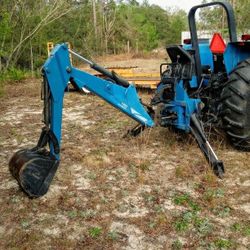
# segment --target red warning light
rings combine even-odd
[[[183,42],[185,44],[191,44],[191,39],[184,39]]]
[[[243,34],[241,39],[244,41],[249,41],[250,39],[250,34]]]
[[[210,48],[213,54],[223,54],[225,52],[226,46],[226,45],[223,39],[219,33],[215,33],[213,36],[212,40],[210,44]]]

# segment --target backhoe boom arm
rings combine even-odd
[[[60,143],[61,138],[61,133],[62,115],[64,91],[67,86],[69,81],[73,81],[79,89],[84,87],[127,115],[141,124],[147,127],[151,127],[154,126],[154,122],[141,103],[134,85],[130,84],[126,87],[119,85],[112,81],[108,81],[97,77],[88,73],[75,68],[70,64],[69,55],[69,51],[66,44],[56,46],[50,57],[46,62],[43,67],[44,76],[49,86],[51,93],[51,121],[50,128]],[[52,144],[50,149],[53,154],[54,151],[53,146]]]

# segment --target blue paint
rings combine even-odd
[[[52,52],[50,57],[48,58],[43,67],[43,70],[48,82],[51,92],[51,125],[50,130],[55,134],[60,146],[61,138],[62,115],[63,105],[64,91],[68,84],[70,78],[70,74],[65,70],[71,66],[68,52],[67,45],[57,45]],[[57,159],[59,159],[59,154],[54,154],[54,148],[51,142],[50,145],[50,153],[56,156]]]
[[[214,70],[213,55],[210,49],[210,45],[209,43],[205,43],[203,44],[199,44],[200,55],[201,59],[201,65],[204,66],[209,65],[212,71]]]
[[[197,88],[198,87],[197,78],[197,77],[193,75],[191,81],[189,81],[189,86],[192,88]]]
[[[244,42],[246,43],[239,42],[237,43],[228,43],[226,50],[224,54],[224,60],[226,68],[227,74],[228,74],[236,67],[239,62],[246,60],[244,59],[250,58],[250,42]]]
[[[154,127],[154,122],[142,105],[138,96],[134,85],[131,85],[127,88],[99,78],[75,68],[70,64],[69,53],[66,43],[61,45],[57,45],[53,50],[49,59],[44,63],[43,70],[50,88],[51,94],[51,125],[50,129],[55,135],[59,143],[61,142],[61,136],[62,116],[64,92],[68,84],[70,78],[73,78],[76,85],[80,88],[84,87],[97,95],[130,117],[146,127]],[[54,155],[59,159],[59,155],[56,155],[52,144],[50,144],[50,153]]]
[[[213,59],[213,55],[210,49],[210,45],[209,42],[205,42],[203,43],[199,43],[199,48],[201,60],[201,64],[204,66],[205,65],[209,65],[211,68],[212,71],[214,68]],[[192,50],[192,46],[191,44],[183,45],[183,48],[188,51],[188,50]]]
[[[210,49],[210,45],[208,40],[206,38],[203,42],[199,43],[199,48],[201,61],[201,65],[204,66],[210,66],[212,72],[214,70],[213,55]],[[197,80],[196,76],[193,76],[192,80],[189,83],[191,88],[197,88],[198,86]],[[190,44],[187,44],[183,45],[183,48],[188,51],[188,50],[192,50],[192,45]],[[202,83],[205,85],[206,85],[207,81],[206,81]]]
[[[169,103],[165,104],[164,108],[162,109],[164,113],[168,114],[169,113],[175,113],[176,115],[176,119],[166,119],[164,126],[173,126],[177,128],[186,132],[190,132],[190,119],[192,114],[199,111],[198,110],[199,104],[201,101],[200,99],[193,99],[189,97],[184,87],[183,82],[181,79],[180,81],[175,84],[175,96],[173,100],[168,102]],[[160,89],[156,90],[159,91]]]
[[[226,51],[224,53],[224,61],[226,68],[227,74],[228,74],[241,62],[249,58],[250,58],[250,42],[241,42],[233,43],[229,42],[227,45]],[[212,73],[214,69],[213,56],[213,55],[210,49],[210,44],[208,43],[199,43],[199,49],[200,53],[201,63],[202,66],[209,65],[211,69]],[[192,45],[190,44],[186,44],[182,46],[187,51],[192,49]],[[193,88],[197,87],[195,83],[195,79],[191,79],[193,80],[189,82],[192,89]]]
[[[83,87],[94,93],[133,119],[140,123],[149,127],[153,127],[154,123],[152,119],[146,111],[141,103],[134,85],[131,85],[127,88],[121,86],[94,76],[75,68],[72,68],[72,72],[71,74],[78,87],[81,88]]]

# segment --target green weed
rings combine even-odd
[[[150,163],[148,161],[144,161],[146,162],[143,162],[137,165],[136,167],[144,172],[145,171],[146,171],[150,170],[149,166],[150,168]]]
[[[200,208],[198,204],[192,201],[192,200],[189,194],[186,193],[181,195],[177,195],[173,198],[173,202],[177,205],[188,206],[194,211],[200,211]]]
[[[209,219],[205,218],[196,217],[194,223],[194,225],[197,231],[202,235],[206,235],[212,232],[213,227],[211,223],[210,225]]]
[[[88,175],[87,173],[85,177],[91,180],[95,180],[97,177],[97,175],[93,172],[89,172]]]
[[[97,212],[91,209],[89,209],[85,211],[80,211],[79,214],[79,216],[85,219],[89,219],[94,217],[95,216]]]
[[[4,89],[4,84],[3,81],[2,83],[0,79],[0,97],[3,97],[5,92]]]
[[[232,231],[240,233],[244,235],[245,236],[250,236],[250,227],[249,225],[245,225],[240,223],[234,223],[231,227],[231,229]]]
[[[224,195],[224,190],[220,189],[221,188],[216,189],[212,189],[210,188],[205,192],[205,196],[207,199],[216,198],[222,198]]]
[[[154,222],[150,222],[148,225],[150,229],[152,229],[156,227],[157,225],[157,223],[153,221]]]
[[[133,169],[131,169],[131,171],[129,173],[129,177],[132,179],[136,179],[138,177],[138,173]]]
[[[179,232],[183,232],[187,230],[192,227],[199,233],[203,235],[210,233],[212,229],[212,225],[210,224],[208,219],[203,218],[199,216],[199,212],[201,209],[199,205],[192,200],[189,194],[185,193],[186,194],[176,195],[173,199],[173,200],[176,205],[182,205],[190,208],[189,209],[189,210],[185,212],[174,222],[174,226],[175,230]]]
[[[116,241],[117,240],[119,236],[117,232],[115,231],[110,231],[108,234],[108,238],[114,241]]]
[[[220,217],[223,218],[229,216],[231,211],[231,208],[226,206],[224,207],[220,207],[220,206],[218,207],[213,209],[212,211],[215,215]]]
[[[27,72],[17,68],[12,67],[12,68],[9,69],[1,73],[0,78],[0,82],[8,82],[19,81],[24,80],[27,76]]]
[[[93,227],[89,229],[89,234],[92,238],[96,238],[101,235],[102,231],[102,228],[98,227]]]
[[[206,235],[212,232],[213,226],[209,221],[209,219],[198,216],[197,212],[195,211],[187,211],[183,213],[182,214],[174,223],[174,227],[177,232],[184,232],[191,228],[192,228],[198,233],[201,235]]]
[[[219,249],[228,249],[232,247],[232,243],[231,241],[227,239],[222,239],[220,238],[214,241],[215,248],[216,247]]]
[[[27,221],[22,221],[21,224],[22,228],[26,229],[30,227],[30,223]]]
[[[125,190],[121,190],[121,193],[122,197],[125,197],[129,195],[129,191],[124,189]]]
[[[185,205],[189,203],[191,199],[190,200],[190,195],[186,193],[181,195],[176,195],[173,200],[176,205]]]
[[[91,209],[87,209],[89,210],[81,211],[73,210],[68,212],[67,215],[70,219],[75,219],[73,218],[80,217],[85,219],[89,219],[92,218],[96,215],[96,211],[95,211]]]
[[[231,230],[235,232],[240,232],[242,229],[242,225],[239,223],[235,223],[231,226]]]
[[[26,77],[26,72],[22,70],[15,68],[11,68],[7,71],[6,75],[7,73],[7,80],[12,81],[20,81],[25,79]]]
[[[156,197],[149,193],[145,193],[147,192],[141,194],[144,199],[146,203],[151,204],[155,202],[156,201]]]
[[[243,233],[245,236],[250,236],[250,226],[246,226],[245,228],[244,226]]]
[[[188,230],[189,226],[189,222],[187,220],[183,219],[180,219],[176,221],[175,220],[174,227],[177,232],[184,232]]]
[[[77,217],[78,214],[76,210],[73,210],[68,212],[68,217],[72,219]]]
[[[160,214],[158,213],[164,213],[164,207],[161,207],[163,206],[156,204],[158,205],[155,205],[154,209],[156,213]]]
[[[175,250],[181,250],[183,247],[183,245],[181,241],[177,239],[178,240],[175,240],[172,244],[172,249]]]

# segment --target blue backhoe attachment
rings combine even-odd
[[[110,80],[105,80],[92,75],[88,73],[75,68],[70,64],[69,55],[69,51],[66,44],[57,45],[51,54],[50,58],[45,63],[43,67],[43,73],[45,81],[48,85],[50,92],[51,105],[50,109],[51,115],[50,114],[51,119],[50,124],[45,124],[55,136],[59,144],[61,140],[61,133],[62,115],[64,91],[71,80],[78,89],[85,88],[98,96],[142,125],[148,127],[154,127],[154,121],[147,112],[141,102],[134,85],[127,83],[126,80],[120,78],[113,73],[107,71],[97,64],[88,61],[91,66],[106,73],[110,78]],[[54,146],[52,142],[50,145],[50,152],[55,155],[55,157],[59,159],[59,154],[54,152]]]
[[[90,65],[94,69],[105,74],[108,78],[108,80],[101,79],[88,73],[75,68],[71,65],[69,57],[69,50],[66,44],[62,44],[56,46],[52,52],[50,57],[45,63],[42,69],[43,79],[44,119],[45,126],[42,130],[41,136],[36,147],[31,149],[21,150],[14,154],[9,163],[11,173],[18,181],[23,190],[31,197],[38,197],[44,195],[47,191],[59,164],[60,156],[60,149],[63,103],[65,90],[71,81],[77,89],[85,88],[100,97],[113,106],[139,123],[144,128],[154,126],[154,121],[146,107],[144,107],[138,96],[134,85],[130,84],[125,80],[117,76],[114,72],[110,72],[98,65],[84,58],[72,51],[70,52]],[[49,143],[49,152],[45,147]]]

